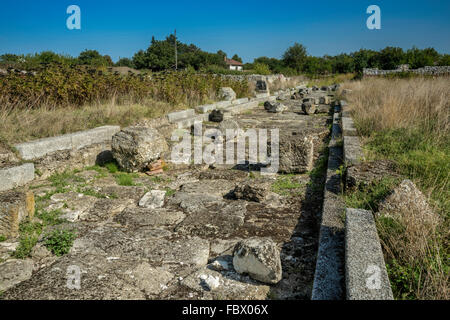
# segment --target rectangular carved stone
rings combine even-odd
[[[366,210],[356,209],[346,209],[346,248],[345,252],[346,268],[346,278],[347,300],[392,300],[393,296],[390,284],[376,227],[372,212]]]

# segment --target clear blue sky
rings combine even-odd
[[[176,28],[180,41],[194,44],[209,52],[224,51],[231,57],[236,52],[248,63],[258,56],[280,57],[286,48],[296,42],[304,44],[311,55],[321,56],[327,54],[333,55],[365,48],[377,50],[389,45],[409,48],[415,45],[420,48],[433,47],[442,53],[450,53],[450,1],[398,1],[370,0],[348,1],[344,0],[324,1],[277,0],[205,1],[150,0],[144,1],[130,0],[126,1],[110,0],[53,0],[0,0],[0,53],[32,53],[48,50],[76,56],[85,49],[94,49],[111,56],[115,61],[120,57],[130,57],[138,50],[147,48],[153,35],[158,39],[162,39]],[[368,30],[366,26],[366,8],[374,3],[381,8],[382,30]],[[81,30],[68,30],[66,26],[67,8],[71,3],[81,7]]]

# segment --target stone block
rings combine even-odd
[[[184,110],[167,114],[167,118],[170,123],[174,123],[178,121],[179,120],[191,117],[195,115],[195,110],[193,109],[186,109],[188,110]]]
[[[20,222],[28,218],[31,219],[34,217],[35,205],[34,194],[30,191],[26,192],[18,191],[8,191],[0,193],[0,235],[8,237],[14,237],[18,236],[19,226]]]
[[[18,166],[2,168],[0,170],[0,192],[13,189],[24,185],[34,180],[35,174],[35,168],[33,163],[25,163],[25,164]]]
[[[345,258],[346,287],[347,291],[346,295],[348,300],[393,300],[392,290],[390,284],[376,227],[372,212],[366,210],[356,209],[346,209]]]

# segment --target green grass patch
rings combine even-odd
[[[289,175],[283,175],[278,177],[276,181],[272,184],[272,191],[281,195],[287,196],[292,195],[298,193],[298,189],[299,189],[305,186],[306,185],[295,180],[297,176],[292,174],[287,174]]]
[[[6,236],[2,235],[0,235],[0,242],[3,242],[7,240]]]
[[[118,172],[119,170],[117,163],[113,162],[109,162],[111,163],[107,163],[104,165],[106,169],[107,169],[109,173],[113,174]]]
[[[356,123],[359,132],[367,137],[366,143],[364,147],[367,155],[372,159],[389,159],[395,162],[396,168],[399,173],[411,179],[426,196],[430,195],[430,203],[434,209],[443,219],[435,231],[431,232],[425,240],[427,244],[424,252],[412,249],[423,238],[410,231],[411,226],[404,225],[399,221],[390,217],[381,216],[376,219],[378,232],[384,247],[386,265],[393,292],[395,298],[404,300],[445,297],[445,278],[449,271],[448,231],[450,206],[450,188],[449,184],[450,170],[450,139],[423,126],[389,129],[373,131],[372,120]],[[347,206],[377,211],[379,203],[399,181],[394,179],[384,179],[379,183],[374,184],[361,191],[356,191],[345,196]]]
[[[359,208],[367,210],[370,210],[374,212],[378,211],[379,202],[384,199],[393,189],[399,183],[399,179],[389,178],[383,178],[383,179],[366,187],[361,190],[358,189],[352,192],[347,192],[344,196],[346,207],[351,208]]]
[[[68,186],[72,183],[76,183],[85,182],[85,179],[76,175],[79,171],[77,170],[71,171],[73,172],[66,171],[62,173],[56,173],[50,176],[48,179],[51,183],[51,186],[58,188],[63,188]]]
[[[167,187],[168,188],[165,188],[167,198],[168,197],[170,197],[176,193],[176,190],[175,190],[171,188]]]
[[[67,254],[72,246],[73,242],[76,238],[76,234],[74,232],[66,230],[54,230],[45,237],[44,245],[54,254],[57,256],[61,256]]]
[[[366,146],[367,150],[377,158],[387,158],[395,161],[398,169],[403,175],[407,176],[417,184],[420,189],[425,190],[430,190],[432,199],[441,212],[450,212],[450,187],[449,183],[450,171],[450,141],[434,141],[426,132],[415,129],[396,129],[394,130],[386,130],[372,134]]]
[[[116,180],[118,185],[123,186],[135,186],[134,178],[137,176],[133,174],[123,173],[119,173],[115,175]]]
[[[90,188],[84,188],[78,187],[77,190],[77,192],[85,195],[95,197],[100,199],[108,197],[106,195],[96,191]]]
[[[43,210],[38,210],[37,214],[36,214],[38,218],[42,220],[45,225],[53,226],[56,225],[63,223],[65,220],[59,217],[62,215],[62,211],[58,209],[59,210],[54,210],[48,211],[41,209]]]

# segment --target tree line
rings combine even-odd
[[[308,74],[319,75],[343,73],[361,73],[364,68],[377,68],[386,70],[395,69],[398,65],[407,64],[414,69],[426,66],[441,65],[450,65],[450,54],[439,54],[434,48],[421,49],[414,47],[405,51],[401,48],[395,47],[387,47],[379,51],[363,49],[348,54],[344,53],[333,56],[327,55],[319,57],[309,55],[306,48],[302,44],[296,43],[284,52],[281,59],[266,57],[258,57],[251,63],[246,63],[243,68],[259,74],[281,73],[288,75]],[[124,66],[142,70],[150,70],[155,72],[175,69],[175,40],[177,44],[178,68],[210,73],[227,73],[225,59],[228,55],[221,50],[214,53],[204,51],[193,44],[186,44],[179,41],[171,34],[163,40],[156,40],[153,36],[149,47],[145,50],[140,50],[130,58],[120,58],[115,64],[109,55],[101,55],[97,50],[84,50],[77,58],[69,55],[62,55],[49,51],[33,54],[25,55],[5,54],[0,56],[0,65],[18,65],[27,70],[36,69],[45,64],[56,63],[70,65],[89,65],[99,67]],[[242,59],[235,53],[231,58],[242,63]]]

